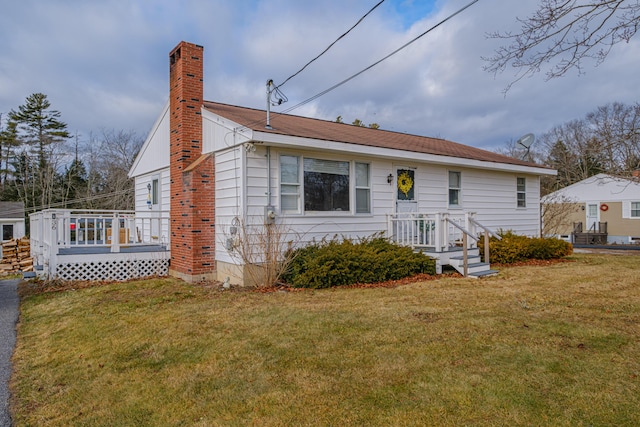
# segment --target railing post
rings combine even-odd
[[[435,228],[434,232],[435,240],[434,244],[437,252],[441,252],[442,250],[442,234],[443,224],[442,217],[440,213],[436,213],[435,216]]]
[[[112,230],[111,240],[112,238],[111,245],[111,253],[120,253],[120,221],[118,212],[113,214],[113,215],[111,232]]]
[[[489,232],[486,230],[484,230],[484,262],[488,264],[490,259],[490,249],[489,242],[490,244]]]
[[[58,243],[57,240],[58,226],[57,217],[56,213],[52,213],[49,234],[50,232],[50,240],[49,259],[47,275],[48,278],[54,276],[57,266]]]
[[[442,222],[441,220],[442,228],[442,250],[449,247],[449,226],[447,221],[448,215],[449,214],[445,213],[443,214],[442,215]]]
[[[467,239],[468,239],[467,235],[468,234],[463,232],[463,272],[464,277],[468,277],[468,256]]]

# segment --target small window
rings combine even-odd
[[[14,233],[14,228],[13,224],[3,224],[2,227],[2,240],[4,240],[4,241],[13,239]]]
[[[517,206],[518,208],[522,208],[526,207],[526,178],[521,177],[517,177]]]
[[[369,164],[363,163],[355,163],[356,181],[356,213],[371,213],[370,200],[370,181]]]
[[[461,179],[461,172],[455,172],[449,171],[449,206],[460,206]]]
[[[295,156],[280,156],[280,182],[281,210],[284,212],[299,212],[300,208],[299,199],[300,201],[300,187],[299,158]]]
[[[152,180],[152,187],[151,192],[152,204],[154,205],[158,205],[159,201],[159,181],[157,178]]]
[[[631,202],[631,207],[630,216],[633,218],[640,218],[640,202]]]

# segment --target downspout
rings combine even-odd
[[[271,157],[270,146],[267,146],[266,149],[267,155],[266,153],[267,161],[267,206],[272,206],[271,199],[272,194],[271,189]]]

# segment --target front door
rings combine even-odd
[[[586,219],[587,231],[599,231],[597,225],[599,218],[598,203],[594,204],[587,204],[586,215]]]
[[[396,191],[396,220],[394,230],[395,241],[402,245],[416,245],[418,237],[418,229],[417,224],[413,215],[417,214],[418,207],[416,197],[416,192],[415,169],[406,167],[396,167]]]
[[[149,207],[153,213],[150,220],[150,226],[151,240],[155,242],[160,241],[161,229],[161,224],[160,201],[161,195],[160,180],[159,176],[152,177],[152,179],[149,197],[150,203]]]
[[[406,167],[396,167],[396,214],[409,213],[417,213],[415,169]]]

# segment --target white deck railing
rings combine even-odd
[[[50,209],[30,214],[30,228],[31,250],[35,263],[42,265],[43,261],[60,253],[60,249],[81,248],[93,248],[108,247],[110,252],[119,253],[125,247],[151,245],[158,245],[167,246],[169,242],[169,213],[156,211],[112,211]]]
[[[464,232],[460,229],[468,230],[473,236],[478,231],[476,225],[472,220],[474,213],[453,214],[447,213],[400,213],[388,215],[388,236],[396,243],[400,245],[426,249],[436,252],[442,252],[452,247],[462,245]],[[468,247],[475,247],[475,242],[472,238]]]

